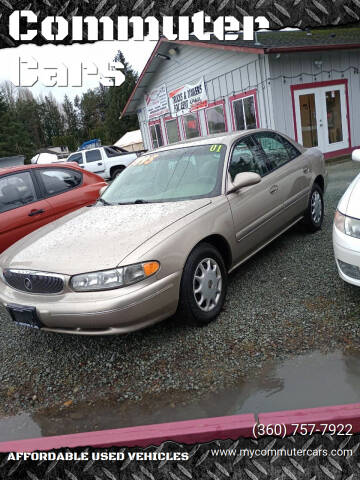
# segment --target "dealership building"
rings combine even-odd
[[[275,129],[288,135],[307,147],[318,146],[327,157],[347,154],[360,144],[360,120],[359,116],[360,100],[360,26],[303,31],[299,30],[266,31],[258,32],[253,41],[220,41],[214,38],[209,41],[200,41],[194,38],[188,41],[171,41],[161,37],[137,82],[121,116],[137,113],[145,148],[150,149],[182,140],[216,133],[249,129],[258,127]]]

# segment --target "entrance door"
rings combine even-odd
[[[297,137],[299,142],[306,147],[318,147],[324,153],[345,149],[349,147],[349,137],[347,117],[347,110],[345,90],[345,85],[341,84],[295,90],[294,95],[296,119]]]

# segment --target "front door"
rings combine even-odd
[[[343,83],[337,85],[333,85],[300,89],[295,89],[294,95],[296,122],[297,141],[305,147],[318,147],[323,153],[327,153],[348,148],[350,146],[349,141],[348,123],[347,118],[346,87]]]
[[[228,199],[230,206],[234,224],[237,247],[234,257],[234,263],[240,262],[263,245],[279,231],[279,226],[277,220],[280,216],[283,209],[283,195],[278,180],[278,172],[270,172],[266,157],[262,149],[250,135],[237,141],[233,147],[229,167],[229,175],[232,181],[239,172],[254,172],[259,174],[262,178],[260,183],[242,189],[228,195]]]

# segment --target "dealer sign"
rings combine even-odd
[[[148,115],[149,120],[156,118],[169,113],[169,108],[167,92],[166,85],[164,84],[159,87],[151,91],[146,97],[146,107]]]
[[[176,116],[187,114],[207,107],[208,101],[203,77],[197,84],[191,85],[186,85],[181,87],[174,90],[169,93],[169,99],[171,115]]]

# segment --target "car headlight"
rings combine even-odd
[[[160,266],[159,262],[155,261],[151,261],[149,262],[140,263],[122,267],[118,267],[114,269],[102,271],[92,272],[76,275],[71,278],[70,283],[71,288],[76,291],[85,291],[108,290],[124,287],[138,282],[155,274],[159,270]]]
[[[335,226],[343,233],[356,238],[360,238],[360,220],[344,215],[337,210],[335,214],[334,221]]]

